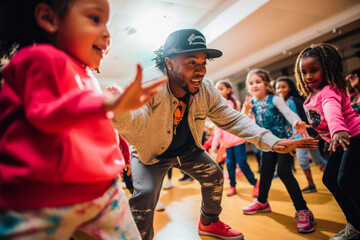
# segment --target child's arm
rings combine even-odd
[[[137,73],[134,81],[126,88],[122,94],[113,95],[106,99],[103,103],[103,107],[105,111],[113,111],[119,113],[124,113],[138,108],[150,101],[158,92],[157,87],[163,84],[165,84],[168,79],[166,76],[158,80],[152,81],[146,84],[142,85],[142,68],[138,63],[137,68]]]
[[[302,137],[309,137],[307,130],[307,126],[308,127],[305,122],[302,121],[300,117],[287,106],[283,99],[277,96],[274,96],[273,100],[274,104],[278,109],[284,116],[287,120],[289,122],[292,124],[295,130],[294,136],[295,135],[299,133],[300,133]]]
[[[351,135],[350,134],[346,124],[342,115],[342,109],[341,105],[342,99],[340,91],[337,92],[329,88],[330,89],[324,89],[322,94],[324,97],[322,104],[325,119],[327,122],[331,137],[331,143],[330,141],[329,151],[336,151],[336,149],[340,144],[343,148],[345,152],[347,148],[346,145],[350,144],[349,139]]]
[[[222,135],[223,137],[222,131],[219,127],[215,126],[214,127],[214,132],[212,141],[211,145],[211,149],[214,151],[216,151],[216,150],[220,144],[220,143],[222,140]]]

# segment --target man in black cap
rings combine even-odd
[[[302,140],[282,140],[274,136],[271,132],[256,125],[251,119],[230,107],[214,86],[213,82],[205,78],[207,60],[222,56],[222,51],[207,48],[205,38],[202,33],[194,29],[182,29],[169,35],[163,48],[156,51],[156,66],[143,71],[143,81],[147,82],[167,75],[169,79],[168,83],[159,88],[159,93],[144,107],[128,114],[117,115],[114,120],[115,126],[127,142],[131,144],[131,163],[134,191],[133,195],[129,199],[133,215],[143,239],[152,239],[154,235],[153,226],[154,209],[158,200],[165,173],[172,167],[178,168],[188,174],[200,183],[202,196],[201,213],[198,229],[200,235],[215,236],[222,239],[243,239],[243,234],[227,225],[219,220],[223,187],[223,173],[220,167],[202,147],[201,140],[206,118],[208,117],[219,127],[253,143],[260,149],[272,150],[282,153],[288,152],[296,148],[317,148],[317,141],[312,139]]]

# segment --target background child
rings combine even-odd
[[[305,123],[300,123],[301,119],[293,112],[289,109],[283,100],[279,97],[274,95],[273,91],[270,85],[270,76],[267,71],[260,69],[254,69],[248,73],[246,82],[253,98],[247,98],[244,104],[244,111],[247,115],[250,109],[252,109],[257,124],[262,127],[269,129],[275,135],[280,138],[289,138],[292,133],[286,126],[286,120],[291,123],[295,130],[305,136],[307,136]],[[243,209],[244,214],[253,214],[261,212],[270,212],[271,208],[267,200],[276,164],[278,164],[277,172],[282,182],[284,183],[296,209],[297,227],[298,232],[302,233],[313,232],[315,229],[315,224],[312,212],[309,210],[300,190],[298,183],[292,173],[291,168],[292,156],[289,154],[282,154],[274,152],[267,152],[263,151],[262,156],[260,172],[260,181],[258,198],[254,200],[251,204]]]
[[[355,110],[358,113],[360,113],[360,80],[359,82],[360,74],[360,69],[354,69],[346,78],[346,79],[349,83],[351,87],[351,90],[353,90],[353,94],[352,92],[350,96],[351,101],[351,105]]]
[[[141,67],[138,65],[136,78],[121,95],[103,94],[96,80],[92,75],[88,68],[97,68],[109,44],[110,38],[106,24],[109,17],[109,6],[107,0],[35,1],[15,1],[1,1],[0,53],[2,59],[11,57],[9,64],[2,70],[5,81],[0,96],[0,237],[7,239],[69,239],[73,232],[81,230],[98,239],[116,239],[125,237],[129,239],[141,239],[129,209],[128,201],[117,179],[124,165],[119,146],[119,139],[109,118],[112,112],[124,113],[137,108],[148,102],[157,92],[156,86],[164,83],[166,79],[141,87]]]
[[[212,149],[216,149],[221,142],[226,149],[226,164],[230,182],[230,186],[227,191],[227,196],[231,196],[236,194],[236,164],[238,164],[241,170],[244,174],[250,184],[254,186],[253,192],[253,196],[257,198],[258,192],[258,184],[250,167],[247,162],[246,147],[245,140],[223,130],[216,126],[215,125],[215,129],[214,138],[212,144]],[[230,81],[226,80],[222,80],[217,82],[215,86],[221,94],[227,101],[228,105],[235,109],[239,111],[241,108],[240,103],[235,97],[232,91],[232,85]]]
[[[218,164],[223,171],[226,157],[226,150],[222,144],[219,145],[218,148],[214,150],[211,148],[214,137],[214,129],[215,125],[210,121],[206,121],[209,122],[205,124],[203,136],[202,140],[202,144],[203,148],[207,151]]]
[[[346,228],[337,235],[330,239],[360,239],[360,174],[359,176],[360,163],[359,159],[360,153],[360,116],[350,105],[350,100],[348,96],[348,81],[345,80],[345,74],[343,64],[340,53],[333,45],[322,43],[317,45],[313,45],[303,50],[298,56],[295,67],[295,73],[298,88],[307,98],[304,104],[307,114],[310,123],[321,136],[330,143],[329,149],[332,153],[329,158],[328,163],[323,176],[323,182],[333,195],[340,206],[346,217],[347,221]]]
[[[303,121],[308,123],[305,112],[303,106],[303,101],[298,92],[294,82],[290,78],[286,77],[281,77],[276,80],[275,88],[277,92],[283,99],[292,111],[299,115]],[[296,149],[296,158],[308,181],[308,186],[301,191],[306,193],[317,192],[312,176],[308,157],[309,155],[315,164],[320,166],[320,170],[323,172],[327,163],[320,153],[319,149]],[[308,132],[311,137],[316,137],[317,133],[312,129],[308,129]],[[300,133],[293,137],[297,139],[301,138]]]

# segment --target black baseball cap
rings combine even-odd
[[[222,51],[215,49],[210,49],[206,47],[206,40],[203,34],[199,31],[195,29],[181,29],[170,34],[166,40],[164,47],[164,57],[170,57],[176,54],[190,52],[196,52],[200,51],[206,53],[208,58],[217,58],[222,56]]]

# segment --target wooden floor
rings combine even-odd
[[[307,203],[309,208],[313,211],[316,222],[316,232],[308,234],[301,234],[297,233],[296,228],[295,209],[287,192],[283,184],[279,178],[273,180],[269,195],[269,202],[272,209],[272,213],[264,213],[252,215],[244,215],[241,209],[251,203],[253,199],[252,195],[252,186],[249,184],[244,176],[237,176],[237,195],[230,197],[226,196],[226,190],[229,185],[229,180],[225,178],[224,190],[222,204],[223,210],[219,218],[230,226],[239,230],[244,234],[246,240],[258,240],[262,239],[271,240],[326,240],[335,235],[344,228],[346,221],[344,216],[336,202],[330,193],[321,182],[322,173],[317,166],[312,165],[311,168],[318,193],[303,194]],[[180,184],[177,180],[183,176],[177,169],[173,169],[173,175],[172,180],[175,186],[169,190],[162,190],[160,200],[165,205],[166,210],[162,212],[156,212],[154,221],[155,237],[156,240],[195,240],[199,239],[206,240],[216,239],[218,238],[198,236],[197,227],[200,215],[201,196],[199,183],[195,181],[187,184]],[[298,181],[301,188],[307,185],[306,179],[298,164],[295,165],[296,171],[295,176]],[[257,164],[253,155],[248,155],[248,161],[253,171],[257,172]],[[168,180],[166,177],[164,183]],[[255,177],[259,177],[258,173]]]

